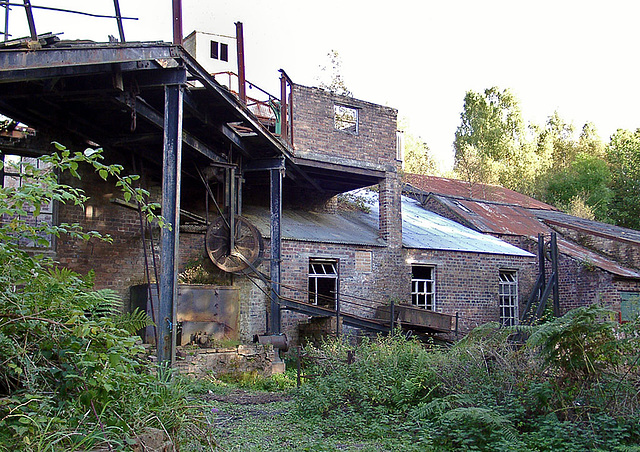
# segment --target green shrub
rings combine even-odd
[[[316,367],[307,371],[320,376],[305,383],[299,391],[298,412],[327,434],[338,433],[377,438],[402,438],[423,450],[516,451],[635,450],[640,444],[640,418],[637,384],[640,379],[638,368],[639,353],[637,324],[621,325],[609,321],[605,311],[598,307],[580,308],[561,318],[527,329],[531,336],[526,346],[510,341],[517,329],[491,324],[481,326],[451,348],[440,348],[397,337],[366,341],[354,350],[355,362],[346,365],[347,345],[337,340],[308,352],[318,357]]]
[[[95,232],[83,231],[78,224],[34,224],[31,218],[38,215],[41,206],[55,201],[79,205],[87,200],[82,191],[58,182],[58,174],[66,172],[78,178],[79,164],[87,164],[104,178],[114,175],[126,198],[143,201],[147,193],[130,185],[137,177],[120,175],[122,167],[102,165],[100,151],[90,150],[73,153],[57,144],[60,152],[40,158],[44,165],[23,164],[12,170],[20,173],[25,183],[18,187],[0,187],[0,214],[5,216],[0,225],[0,383],[0,449],[57,450],[87,449],[93,445],[106,442],[110,447],[126,447],[134,430],[146,425],[172,431],[183,422],[186,388],[171,379],[169,372],[158,372],[147,360],[134,332],[150,323],[148,316],[142,312],[124,313],[121,299],[111,290],[93,290],[93,274],[83,276],[65,269],[57,268],[54,262],[36,251],[26,252],[19,247],[23,243],[47,244],[46,237],[66,235],[83,239],[109,239]],[[148,217],[162,223],[147,203],[142,207]]]

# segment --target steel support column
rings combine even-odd
[[[554,231],[551,234],[551,245],[550,243],[551,251],[552,269],[555,279],[553,285],[552,300],[553,298],[553,311],[555,317],[560,317],[559,285],[559,277],[558,256],[557,239],[557,235]]]
[[[270,253],[271,301],[271,311],[269,326],[269,334],[279,334],[281,329],[279,296],[280,294],[281,269],[281,228],[282,206],[282,171],[278,169],[271,169],[270,174]]]
[[[159,285],[159,310],[157,330],[158,334],[157,355],[159,364],[172,365],[175,359],[177,280],[177,262],[178,256],[181,168],[182,134],[183,102],[183,87],[179,85],[167,85],[165,91],[163,162],[162,187],[162,215],[170,225],[172,229],[165,228],[161,229],[161,271]]]

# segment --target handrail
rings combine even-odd
[[[5,7],[5,29],[2,33],[6,42],[9,37],[8,29],[9,23],[9,12],[11,6],[20,7],[25,9],[25,13],[27,17],[31,39],[34,41],[38,41],[38,35],[36,31],[35,23],[32,12],[33,9],[39,9],[51,11],[82,15],[97,18],[101,18],[116,19],[121,43],[125,41],[124,32],[122,24],[122,20],[138,20],[138,18],[122,16],[120,12],[119,0],[114,0],[115,15],[109,15],[90,13],[86,12],[55,7],[36,5],[32,5],[30,0],[24,0],[24,3],[13,3],[8,0],[0,0],[0,7]]]

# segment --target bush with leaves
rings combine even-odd
[[[162,224],[163,220],[153,214],[153,205],[144,203],[148,193],[132,185],[137,177],[122,175],[122,166],[102,164],[102,151],[89,149],[83,152],[72,152],[57,143],[58,152],[41,158],[41,165],[24,163],[10,170],[19,174],[24,183],[18,187],[0,187],[0,373],[0,450],[23,448],[29,450],[71,450],[88,448],[93,444],[106,442],[110,447],[125,446],[136,428],[148,425],[169,429],[179,424],[182,413],[178,408],[184,399],[183,388],[153,374],[135,334],[136,330],[151,324],[148,316],[143,312],[123,313],[122,302],[112,290],[93,290],[93,275],[82,276],[58,266],[37,249],[26,251],[19,247],[24,242],[46,245],[48,236],[110,240],[96,232],[85,231],[77,224],[58,224],[36,223],[31,219],[39,214],[40,207],[55,202],[80,205],[87,200],[82,190],[58,182],[59,175],[66,172],[79,179],[79,165],[87,165],[105,179],[114,175],[126,198],[142,202],[147,217]]]
[[[637,323],[621,325],[610,320],[609,312],[597,305],[573,310],[563,317],[532,327],[503,327],[496,323],[483,325],[449,348],[427,346],[398,336],[365,342],[355,349],[355,362],[349,365],[344,362],[347,346],[339,342],[328,342],[316,353],[327,358],[318,360],[317,367],[308,372],[323,375],[309,381],[300,389],[299,412],[328,433],[343,432],[378,437],[398,436],[419,446],[420,450],[533,451],[615,450],[640,450],[640,404],[637,387],[639,381],[640,337]],[[515,332],[531,335],[526,344],[514,342]]]

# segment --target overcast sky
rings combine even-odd
[[[279,93],[277,69],[284,68],[295,83],[312,86],[317,85],[321,66],[327,63],[327,53],[334,49],[342,57],[342,76],[355,97],[396,108],[408,119],[413,133],[421,136],[440,160],[451,162],[454,133],[459,123],[465,91],[480,91],[492,86],[511,89],[519,99],[525,120],[541,123],[556,110],[579,129],[587,120],[594,123],[604,140],[619,128],[634,129],[640,126],[639,34],[640,0],[591,0],[466,0],[414,1],[336,0],[311,1],[297,0],[183,0],[184,36],[195,30],[234,35],[236,20],[244,23],[247,79],[274,94]],[[122,14],[140,19],[124,22],[126,40],[172,40],[171,0],[120,0]],[[83,38],[104,41],[109,34],[118,35],[115,21],[35,10],[35,21],[38,32],[64,32],[63,39]],[[113,15],[113,0],[31,0],[34,5],[52,6]],[[28,35],[23,9],[15,7],[11,11],[9,31],[14,37]]]

